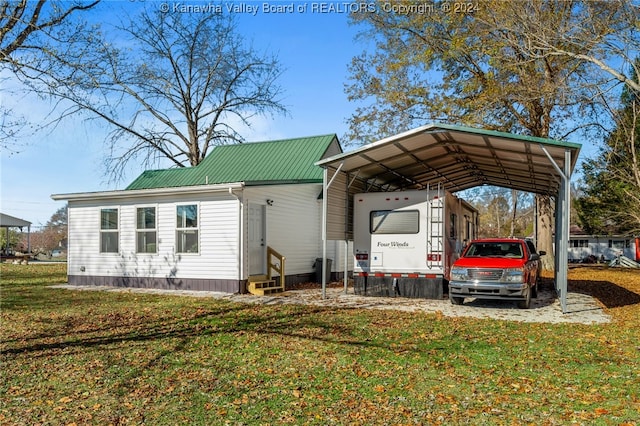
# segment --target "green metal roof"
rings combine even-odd
[[[198,166],[174,169],[152,170],[145,171],[125,189],[132,190],[240,182],[250,185],[285,183],[322,183],[323,169],[313,164],[325,157],[341,152],[336,134],[328,134],[319,136],[231,145],[216,146]]]

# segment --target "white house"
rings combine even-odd
[[[625,256],[633,260],[640,261],[640,238],[636,238],[631,236],[615,235],[607,236],[589,235],[585,234],[582,230],[576,227],[572,227],[569,242],[569,252],[568,257],[570,262],[580,262],[590,259],[599,261],[604,260],[609,261],[621,255]]]
[[[232,293],[245,292],[250,276],[265,275],[268,271],[267,250],[276,250],[274,264],[280,265],[279,254],[286,258],[286,285],[314,280],[314,262],[322,253],[321,223],[323,170],[314,162],[342,152],[336,135],[311,137],[216,147],[197,167],[145,171],[124,190],[52,195],[53,200],[68,200],[68,280],[70,284],[220,291]],[[344,241],[328,243],[329,257],[334,260],[332,271],[344,271]]]

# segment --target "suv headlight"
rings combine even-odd
[[[450,275],[450,279],[453,281],[464,281],[468,280],[468,276],[467,269],[465,268],[452,268],[451,271]]]
[[[521,268],[508,268],[504,270],[502,281],[510,283],[520,283],[524,282],[524,270]]]

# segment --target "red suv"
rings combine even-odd
[[[449,297],[452,304],[461,305],[466,297],[486,299],[501,299],[517,301],[519,308],[529,309],[531,298],[537,297],[538,285],[540,270],[540,256],[546,252],[535,253],[535,248],[531,242],[519,239],[484,239],[473,241],[466,247],[461,256],[453,265],[450,272],[449,291]]]

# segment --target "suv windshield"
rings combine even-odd
[[[463,257],[498,257],[519,258],[523,258],[523,253],[521,244],[518,242],[484,242],[480,243],[471,243]]]

